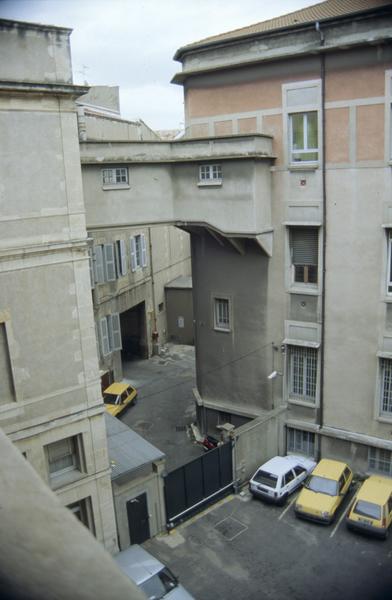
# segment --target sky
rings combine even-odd
[[[153,129],[183,129],[183,91],[181,86],[170,84],[173,75],[181,69],[181,63],[172,60],[177,48],[206,37],[272,18],[317,3],[318,0],[81,0],[0,0],[0,18],[14,19],[68,27],[72,28],[71,45],[74,82],[79,84],[120,86],[120,104],[122,117],[128,119],[142,118]]]

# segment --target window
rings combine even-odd
[[[75,475],[83,471],[82,462],[82,442],[80,436],[74,436],[57,441],[46,446],[46,450],[48,463],[49,477],[51,484],[63,484],[73,480]]]
[[[222,183],[222,169],[220,164],[209,164],[207,165],[201,165],[199,168],[199,184],[203,185],[213,184],[217,185]]]
[[[0,404],[6,404],[15,401],[15,393],[11,365],[6,325],[6,322],[0,322]]]
[[[123,276],[127,274],[127,264],[126,245],[124,240],[116,240],[116,268],[118,276]]]
[[[380,407],[381,413],[392,415],[392,359],[388,359],[382,358],[380,361]]]
[[[128,167],[119,167],[117,168],[108,168],[102,169],[102,180],[103,186],[114,186],[124,184],[128,184]]]
[[[291,227],[290,230],[290,250],[292,270],[292,280],[294,283],[317,284],[318,278],[318,228]]]
[[[368,457],[368,464],[369,470],[382,474],[392,476],[392,453],[387,450],[371,447],[370,446]]]
[[[114,351],[121,350],[122,348],[121,330],[119,314],[115,313],[100,319],[100,326],[101,350],[104,357],[110,354]]]
[[[214,298],[214,327],[219,330],[230,331],[231,327],[230,322],[230,309],[229,300],[224,298]]]
[[[114,244],[105,244],[103,245],[96,245],[93,249],[93,266],[95,282],[99,284],[111,281],[115,281],[116,277],[116,265]]]
[[[317,111],[310,111],[312,112],[293,113],[289,115],[290,127],[289,126],[290,136],[290,156],[291,162],[314,162],[318,160],[318,118]]]
[[[392,231],[390,230],[389,229],[387,236],[388,234],[388,256],[387,277],[387,292],[388,294],[392,294]]]
[[[314,456],[315,450],[315,437],[314,433],[306,431],[290,428],[287,428],[287,450],[290,452],[298,452],[305,455],[310,456]]]
[[[147,252],[145,234],[140,234],[130,238],[131,260],[131,269],[133,272],[140,268],[143,268],[147,266]]]
[[[91,502],[91,498],[87,498],[83,499],[69,505],[67,507],[74,515],[77,519],[81,522],[95,535],[95,531],[93,515]]]
[[[313,348],[307,348],[299,346],[288,346],[289,374],[289,395],[290,399],[297,399],[314,403],[316,398],[317,376],[317,350]]]

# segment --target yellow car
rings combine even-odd
[[[305,484],[297,499],[294,507],[296,516],[307,519],[326,524],[330,524],[334,519],[338,508],[349,489],[353,478],[353,473],[346,463],[327,459],[322,459],[318,464]]]
[[[106,410],[113,416],[118,416],[128,406],[136,402],[137,390],[128,383],[117,383],[115,382],[103,391],[103,397]]]
[[[346,520],[346,524],[349,529],[371,534],[386,539],[389,533],[389,528],[392,521],[392,479],[374,475],[365,480],[356,495],[352,504]]]

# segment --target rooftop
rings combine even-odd
[[[112,469],[111,478],[113,480],[127,473],[129,473],[147,464],[165,457],[164,453],[144,439],[121,421],[105,412],[105,421],[107,432],[108,447],[109,457]]]
[[[353,14],[365,13],[381,7],[392,6],[392,0],[326,0],[324,1],[284,15],[237,29],[213,36],[208,37],[179,48],[174,57],[175,60],[181,60],[181,55],[185,52],[205,46],[216,44],[241,38],[270,32],[284,29],[293,28],[310,23],[319,22],[326,20]]]

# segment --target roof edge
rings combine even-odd
[[[22,21],[17,20],[0,18],[0,28],[6,28],[13,29],[11,28],[28,29],[47,31],[61,32],[63,33],[72,34],[73,28],[66,27],[47,24],[43,24],[34,22]]]

